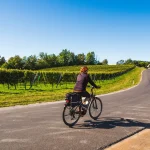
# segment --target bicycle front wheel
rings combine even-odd
[[[63,121],[67,126],[71,127],[76,124],[80,117],[79,108],[79,106],[72,107],[67,105],[64,107],[64,108],[62,116],[63,120]]]
[[[95,97],[91,102],[89,108],[89,114],[92,119],[97,120],[100,115],[101,115],[103,106],[102,103],[101,99],[97,97]]]

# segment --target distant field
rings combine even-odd
[[[135,65],[87,65],[87,66],[89,69],[89,73],[107,73],[118,72],[126,70],[133,67]],[[61,67],[51,68],[43,69],[40,71],[45,71],[60,72],[79,72],[79,71],[81,67],[82,66],[63,66],[65,67]]]

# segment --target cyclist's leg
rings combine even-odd
[[[80,95],[83,97],[90,98],[90,94],[86,91],[83,92],[82,91]]]
[[[80,96],[81,94],[81,97],[85,97],[85,99],[90,98],[90,94],[86,91],[82,92],[81,92]],[[85,115],[87,111],[87,107],[89,106],[84,106],[86,107],[82,107],[82,115]],[[83,103],[84,105],[84,102]]]
[[[88,104],[85,102],[89,101],[90,97],[90,94],[86,91],[85,91],[81,93],[81,96],[86,98],[83,99],[83,104]]]

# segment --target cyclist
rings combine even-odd
[[[88,73],[88,69],[87,66],[84,66],[80,68],[80,73],[77,77],[76,83],[74,87],[74,92],[78,93],[83,97],[89,98],[90,96],[90,95],[86,90],[87,84],[89,83],[96,88],[98,88],[101,86],[98,86],[93,82]],[[83,110],[82,114],[84,115],[86,112],[86,110]]]

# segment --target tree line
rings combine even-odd
[[[48,54],[43,52],[39,53],[39,55],[38,56],[34,55],[28,56],[30,57],[25,56],[21,58],[19,55],[15,55],[14,57],[11,57],[6,61],[5,57],[0,56],[0,66],[1,68],[12,69],[18,69],[25,70],[23,69],[32,70],[36,70],[48,68],[64,66],[84,65],[107,65],[109,60],[105,59],[103,61],[97,60],[95,53],[93,51],[86,54],[82,53],[76,55],[72,52],[70,50],[64,49],[57,55],[53,54]],[[128,59],[126,60],[120,60],[116,62],[116,65],[129,64],[133,64],[133,65],[146,68],[150,63],[150,62],[146,61],[142,61],[136,60]]]
[[[126,60],[119,60],[116,64],[116,65],[120,65],[124,64],[124,65],[128,64],[132,64],[139,67],[143,67],[147,68],[150,63],[150,61],[145,61],[137,60],[133,60],[130,58]]]
[[[35,70],[47,68],[63,66],[83,65],[91,65],[104,64],[108,64],[108,61],[109,60],[105,59],[101,62],[100,61],[96,59],[96,56],[94,52],[89,52],[85,55],[86,54],[82,53],[76,55],[72,52],[70,50],[64,49],[57,55],[53,54],[49,54],[42,52],[37,56],[36,55],[32,55],[28,57],[25,56],[21,58],[19,55],[15,55],[14,57],[10,57],[6,62],[5,58],[0,56],[0,66],[1,68],[14,69],[19,69],[23,70],[24,69],[31,70]]]

